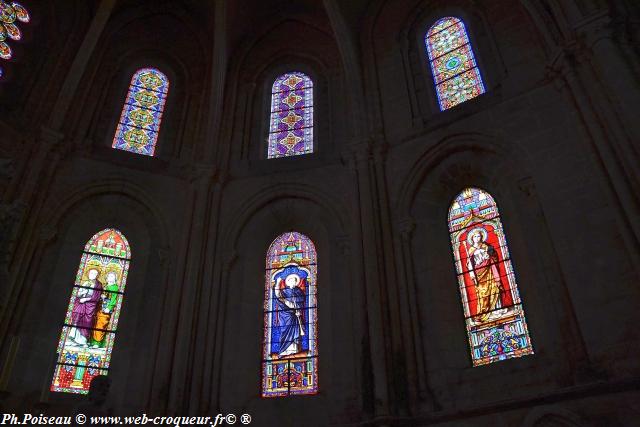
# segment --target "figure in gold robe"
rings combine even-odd
[[[117,282],[117,276],[115,272],[109,272],[106,277],[107,283],[102,293],[101,298],[102,299],[101,310],[96,315],[96,319],[95,328],[92,332],[92,343],[93,347],[104,347],[106,342],[105,339],[106,333],[115,307],[117,303],[118,293],[119,288]]]
[[[467,250],[468,255],[467,266],[476,291],[476,315],[473,319],[477,322],[484,322],[490,319],[496,310],[502,307],[501,300],[501,295],[504,291],[501,281],[498,267],[499,259],[497,252],[491,245],[485,242],[485,238],[480,230],[474,230],[470,237],[471,245]]]

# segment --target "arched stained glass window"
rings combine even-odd
[[[123,299],[131,254],[127,240],[119,231],[109,228],[96,233],[86,244],[80,262],[57,350],[57,360],[54,377],[51,387],[51,391],[87,394],[92,378],[98,375],[107,375],[114,342],[118,319]]]
[[[262,375],[262,397],[272,397],[292,395],[313,394],[318,393],[317,291],[317,254],[313,243],[308,237],[296,232],[288,232],[276,238],[268,249],[266,260],[264,318],[264,333]]]
[[[474,55],[464,23],[460,19],[453,17],[443,17],[432,25],[425,37],[425,41],[441,112],[484,93],[485,89]]]
[[[313,82],[307,75],[301,72],[289,72],[278,77],[272,87],[270,124],[267,158],[278,158],[313,153],[313,133]]]
[[[476,188],[467,188],[456,197],[450,208],[448,222],[456,269],[471,350],[473,365],[477,366],[533,353],[531,342],[515,276],[497,206],[491,195],[484,191]]]
[[[23,37],[17,24],[22,23],[27,23],[31,20],[28,11],[20,4],[16,2],[7,2],[3,0],[0,0],[0,58],[7,60],[11,59],[13,55],[11,48],[9,44],[10,40],[18,41]],[[0,65],[0,78],[4,73],[3,69]]]
[[[154,154],[165,103],[169,88],[169,82],[166,76],[158,70],[153,68],[145,68],[137,71],[133,76],[114,139],[112,147],[118,149],[144,155],[153,156]]]

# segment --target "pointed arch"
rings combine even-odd
[[[485,93],[485,87],[475,57],[465,25],[461,19],[454,17],[443,17],[438,20],[430,27],[425,36],[425,41],[433,79],[438,99],[440,110],[443,111]]]
[[[478,188],[466,188],[456,196],[449,210],[448,221],[456,271],[463,306],[473,365],[478,366],[501,360],[533,354],[533,350],[509,252],[497,205],[490,194]]]
[[[26,8],[17,2],[9,2],[0,0],[0,59],[9,60],[13,57],[13,53],[9,43],[11,40],[18,41],[22,39],[22,34],[17,24],[30,22],[30,16]],[[5,73],[0,65],[0,79]]]
[[[112,146],[113,148],[150,156],[154,155],[164,108],[169,88],[169,81],[165,74],[154,68],[144,68],[139,70],[133,75]]]
[[[313,82],[310,77],[300,71],[294,71],[283,74],[276,79],[272,87],[271,108],[267,155],[267,159],[308,154],[314,152],[314,133]]]
[[[128,241],[117,229],[107,228],[95,234],[85,245],[76,277],[57,349],[57,359],[51,391],[84,394],[88,393],[91,380],[98,375],[107,375],[128,273],[131,253]]]
[[[262,374],[262,397],[273,397],[293,395],[316,394],[318,390],[317,296],[317,255],[314,243],[306,235],[292,231],[278,236],[268,248],[266,259],[264,310],[264,332]]]

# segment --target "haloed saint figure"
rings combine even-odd
[[[449,210],[449,228],[457,276],[464,312],[471,351],[473,365],[477,366],[533,353],[513,267],[509,254],[507,243],[496,202],[490,194],[478,188],[466,188],[456,196]]]
[[[289,266],[275,276],[274,290],[276,310],[272,326],[273,334],[279,335],[279,339],[273,343],[272,350],[277,350],[273,347],[279,347],[276,352],[279,357],[292,355],[308,349],[308,345],[304,345],[303,339],[307,334],[305,326],[305,283],[308,273],[295,266]]]
[[[89,344],[92,330],[90,329],[94,327],[94,320],[101,296],[103,288],[102,284],[99,279],[99,270],[95,268],[90,268],[87,274],[87,278],[78,289],[76,300],[72,310],[71,319],[74,326],[70,330],[69,337],[69,341],[77,345],[83,346]]]
[[[262,397],[271,397],[318,393],[317,316],[317,273],[316,252],[313,242],[302,234],[294,231],[280,235],[272,242],[267,253],[265,277],[264,334],[262,373]]]
[[[507,310],[499,310],[503,305],[503,297],[504,289],[501,282],[500,274],[498,268],[499,258],[496,249],[490,244],[486,242],[486,236],[487,232],[482,228],[477,228],[470,233],[469,238],[471,242],[468,252],[469,257],[467,261],[470,276],[476,289],[476,310],[477,314],[475,317],[476,322],[484,322],[493,318],[498,318],[505,314]]]

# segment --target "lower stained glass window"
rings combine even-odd
[[[133,76],[113,142],[112,148],[128,151],[138,154],[153,156],[155,152],[156,144],[169,87],[169,82],[166,76],[157,69],[145,68],[137,71]]]
[[[264,312],[264,332],[262,374],[262,397],[274,397],[292,395],[314,394],[318,392],[317,300],[317,274],[316,251],[313,243],[308,237],[296,232],[288,232],[275,239],[268,250],[266,262]]]
[[[51,387],[52,391],[84,394],[88,393],[91,380],[98,375],[107,375],[115,338],[118,319],[123,299],[130,259],[130,249],[127,241],[121,233],[114,229],[105,229],[95,234],[85,246],[68,307],[57,350],[57,361],[53,381]]]
[[[484,191],[476,188],[467,188],[456,197],[449,211],[449,228],[457,275],[463,306],[473,365],[477,366],[511,358],[532,354],[533,350],[508,248],[497,206],[491,195]]]

